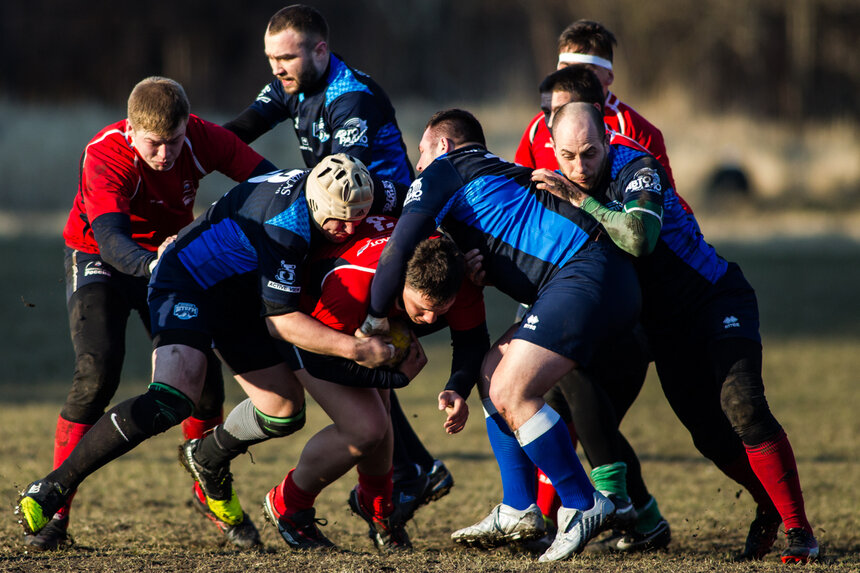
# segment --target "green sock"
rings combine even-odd
[[[658,507],[656,500],[652,495],[648,502],[641,508],[635,508],[637,512],[637,518],[635,530],[640,533],[648,533],[654,530],[663,518]]]
[[[616,495],[623,499],[628,499],[626,479],[626,464],[623,462],[614,462],[616,463],[602,465],[592,469],[591,474],[591,478],[596,489],[604,493],[611,493]]]

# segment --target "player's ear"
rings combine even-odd
[[[454,142],[450,139],[444,136],[439,138],[438,147],[439,155],[445,154],[454,149]]]
[[[606,85],[607,88],[613,83],[614,79],[614,71],[612,70],[608,70],[608,79]]]

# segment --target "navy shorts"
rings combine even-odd
[[[755,291],[746,279],[738,265],[730,262],[726,272],[718,281],[705,290],[696,304],[688,304],[689,309],[682,316],[674,316],[662,322],[654,320],[651,324],[646,324],[649,339],[656,340],[665,338],[674,339],[680,336],[688,340],[702,342],[720,340],[728,338],[745,338],[761,343],[759,313]]]
[[[619,249],[604,234],[596,240],[589,242],[564,266],[556,272],[538,292],[537,298],[512,338],[525,340],[573,360],[583,367],[588,366],[596,347],[608,338],[629,331],[636,323],[641,306],[641,294],[637,277],[629,257]]]
[[[200,287],[174,257],[175,266],[158,264],[157,275],[150,284],[149,301],[154,348],[172,344],[182,344],[204,351],[214,346],[224,362],[235,375],[270,367],[285,361],[284,355],[293,348],[289,343],[275,340],[269,333],[264,319],[261,315],[262,303],[256,287],[257,279],[255,272],[229,278],[207,289]]]

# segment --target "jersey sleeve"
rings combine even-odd
[[[603,227],[619,248],[637,257],[649,254],[655,247],[662,227],[663,205],[663,192],[669,187],[665,173],[660,167],[656,159],[650,156],[644,156],[632,161],[623,167],[612,189],[614,210],[602,204],[590,196],[582,204],[582,209],[592,215]]]
[[[82,168],[83,174],[82,195],[87,217],[90,222],[107,213],[121,213],[131,216],[130,202],[140,183],[140,177],[134,166],[134,161],[112,149],[111,145],[106,142],[102,145],[90,145],[84,158]]]
[[[405,200],[402,214],[389,241],[384,250],[371,287],[371,297],[368,312],[375,317],[387,316],[400,289],[405,273],[406,263],[419,242],[429,237],[449,209],[463,183],[462,179],[450,162],[438,157],[411,185]]]
[[[310,315],[324,324],[338,331],[352,334],[361,323],[365,317],[370,294],[370,285],[374,274],[365,269],[356,269],[345,266],[336,268],[326,276],[323,282],[320,298]]]
[[[278,124],[292,117],[288,103],[289,96],[283,91],[283,87],[279,80],[273,80],[260,91],[255,100],[245,111],[252,110],[257,113],[268,126],[269,130],[273,128]]]
[[[337,98],[327,110],[332,140],[331,154],[344,153],[361,160],[364,164],[369,166],[373,162],[372,143],[376,139],[378,132],[385,122],[382,111],[370,92],[358,91],[344,94]]]
[[[536,130],[536,121],[543,121],[543,114],[541,114],[532,120],[527,127],[521,139],[515,154],[515,162],[526,167],[534,169],[537,167],[533,151],[534,137]]]
[[[265,317],[286,314],[300,310],[304,266],[308,255],[308,240],[286,229],[266,224],[266,233],[271,240],[264,241],[258,252],[260,284]]]
[[[266,160],[258,153],[245,143],[235,134],[222,126],[198,118],[188,136],[195,154],[206,172],[219,171],[234,180],[240,182],[249,178],[260,164]]]

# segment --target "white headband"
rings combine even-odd
[[[558,63],[573,64],[579,63],[582,64],[593,64],[607,69],[612,71],[612,62],[606,59],[596,56],[588,54],[567,52],[559,54]]]

